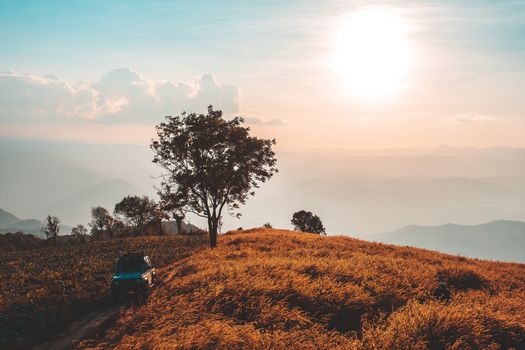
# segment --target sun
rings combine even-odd
[[[335,36],[335,47],[332,65],[338,75],[341,79],[346,90],[353,95],[365,100],[380,100],[394,96],[398,92],[404,87],[409,72],[413,62],[413,50],[408,40],[407,26],[403,18],[398,14],[389,10],[378,8],[368,8],[350,13],[343,18]]]

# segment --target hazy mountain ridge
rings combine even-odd
[[[525,255],[522,250],[525,245],[525,222],[509,220],[498,220],[482,224],[470,225],[447,224],[436,226],[409,225],[392,232],[370,236],[370,239],[382,242],[395,244],[412,246],[472,257],[505,261],[525,262]]]
[[[334,179],[317,178],[290,182],[270,183],[259,190],[256,196],[257,200],[249,201],[242,211],[245,218],[258,218],[262,212],[266,216],[258,221],[269,220],[284,227],[289,224],[290,216],[293,211],[305,209],[317,212],[331,232],[350,235],[387,232],[396,228],[415,223],[426,225],[437,225],[447,222],[455,222],[469,225],[502,219],[525,220],[525,193],[502,185],[501,180],[494,184],[491,179],[447,178],[422,179],[418,178],[379,179],[347,176]],[[255,221],[248,226],[262,225]],[[227,218],[232,226],[236,221]]]
[[[19,221],[20,221],[20,219],[11,213],[6,211],[2,209],[0,209],[0,227],[6,227],[10,225]]]
[[[0,209],[0,234],[21,232],[43,238],[46,235],[42,232],[42,228],[45,226],[43,222],[37,219],[20,219],[13,214],[2,209]],[[71,230],[71,227],[66,225],[60,225],[60,235],[69,234]],[[13,222],[12,218],[17,219]]]
[[[116,203],[126,196],[131,195],[140,195],[141,191],[135,187],[120,179],[114,179],[102,182],[73,194],[59,201],[53,209],[54,212],[59,213],[70,222],[86,224],[90,219],[90,208],[96,206],[103,206],[112,212]]]
[[[330,232],[354,235],[387,232],[409,224],[438,225],[447,222],[469,225],[501,219],[525,220],[525,149],[501,147],[480,149],[443,146],[434,148],[377,150],[344,150],[300,152],[277,151],[279,173],[270,181],[262,186],[240,211],[243,215],[241,220],[225,215],[223,229],[259,226],[266,222],[279,227],[290,227],[290,216],[295,211],[303,209],[317,212]],[[0,206],[25,217],[43,218],[48,214],[59,216],[67,224],[87,223],[91,205],[102,205],[111,211],[115,203],[127,194],[145,194],[156,198],[154,187],[162,170],[151,163],[152,153],[147,145],[104,145],[0,140],[0,159],[17,159],[13,154],[28,154],[37,149],[44,158],[61,159],[63,168],[74,167],[74,171],[47,170],[27,171],[28,167],[37,168],[36,164],[46,167],[50,164],[42,160],[33,164],[34,156],[6,164],[11,170],[7,176],[0,170],[0,191],[6,190],[7,195],[0,196]],[[190,217],[197,226],[205,226],[200,218]],[[54,175],[52,179],[40,176],[42,172]],[[82,174],[74,175],[81,169]]]

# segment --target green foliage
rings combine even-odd
[[[42,230],[45,234],[47,239],[51,239],[55,241],[58,235],[60,228],[59,226],[60,220],[58,217],[49,215],[45,218],[44,223],[45,225]]]
[[[115,205],[114,212],[115,216],[119,217],[123,222],[134,227],[138,235],[142,235],[144,233],[144,229],[146,225],[155,221],[158,222],[161,220],[161,213],[157,204],[152,200],[146,196],[138,197],[140,196],[125,196],[120,202]]]
[[[81,224],[79,224],[72,228],[71,233],[75,238],[79,239],[84,240],[86,235],[88,234],[88,231],[86,227],[85,229],[85,226]]]
[[[108,210],[100,206],[91,208],[91,220],[89,224],[91,231],[92,236],[96,239],[100,239],[103,235],[108,234],[111,238],[113,235],[113,227],[115,220],[111,215]]]
[[[190,212],[207,219],[211,246],[215,246],[223,210],[226,206],[231,213],[236,212],[239,207],[246,202],[248,196],[254,194],[253,189],[259,186],[259,182],[265,182],[277,171],[275,155],[272,148],[276,141],[261,139],[249,135],[249,128],[243,127],[243,119],[238,117],[228,120],[223,119],[221,111],[216,111],[210,106],[207,114],[183,113],[178,116],[168,116],[164,122],[157,126],[157,139],[152,142],[151,147],[154,152],[154,162],[165,170],[159,194],[164,207],[179,211]]]
[[[319,217],[308,211],[302,210],[293,214],[291,222],[295,230],[305,232],[320,234],[326,235],[325,229]]]

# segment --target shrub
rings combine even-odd
[[[476,289],[480,289],[488,284],[486,282],[484,279],[478,272],[471,268],[467,267],[449,267],[438,270],[438,278],[446,283],[450,287],[455,288],[459,290]]]
[[[325,229],[319,217],[308,211],[301,210],[293,214],[291,222],[295,230],[299,231],[326,235]]]

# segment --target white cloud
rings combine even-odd
[[[41,76],[28,75],[12,72],[0,72],[0,120],[9,121],[26,121],[45,120],[61,118],[90,120],[95,119],[99,122],[151,123],[159,120],[166,115],[178,114],[184,110],[197,112],[205,111],[207,106],[211,104],[217,109],[221,109],[227,117],[239,112],[239,90],[235,87],[220,84],[209,74],[205,74],[190,83],[159,81],[150,80],[126,68],[120,68],[111,71],[98,81],[90,83],[82,82],[72,84],[51,75]]]
[[[250,117],[244,117],[245,123],[251,125],[272,126],[282,126],[287,124],[287,121],[283,118],[279,117],[270,119],[264,119],[260,117],[252,116]]]
[[[491,124],[496,123],[500,121],[500,119],[494,117],[473,113],[464,113],[462,114],[457,114],[451,117],[446,118],[442,120],[444,123],[453,124]]]

